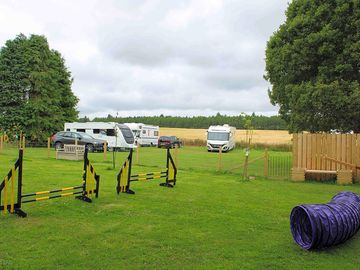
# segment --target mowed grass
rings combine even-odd
[[[252,141],[254,143],[267,144],[271,145],[284,144],[291,144],[292,136],[288,131],[284,130],[253,130]],[[170,135],[181,137],[179,138],[190,140],[205,140],[206,142],[207,136],[207,129],[170,128],[160,127],[160,136],[172,136]],[[246,130],[237,129],[235,134],[235,138],[236,142],[242,142],[246,141]]]
[[[179,172],[177,186],[173,189],[159,187],[160,180],[131,183],[136,195],[116,194],[115,190],[117,170],[127,154],[116,153],[116,170],[112,170],[111,152],[104,162],[102,153],[94,153],[89,156],[101,177],[100,198],[89,204],[68,197],[22,205],[29,217],[22,219],[9,214],[0,216],[0,269],[340,269],[358,269],[360,242],[360,235],[339,246],[321,251],[305,252],[293,242],[289,227],[289,215],[293,206],[303,203],[321,203],[329,201],[335,193],[345,190],[360,192],[359,184],[345,187],[327,183],[293,183],[289,181],[269,180],[258,177],[253,181],[241,181],[241,172],[217,172],[217,155],[199,147],[186,147],[178,151]],[[47,158],[46,149],[26,149],[24,163],[24,193],[77,185],[82,181],[82,162],[57,160],[53,157]],[[154,171],[165,166],[166,149],[140,148],[139,165],[134,167],[134,172]],[[0,172],[3,176],[17,157],[16,149],[9,149],[0,153]],[[225,165],[231,161],[242,162],[244,154],[243,150],[237,150],[223,155]],[[253,166],[254,173],[263,169],[260,164]],[[263,153],[252,151],[252,157],[258,156]]]

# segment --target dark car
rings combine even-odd
[[[90,135],[83,132],[78,132],[62,131],[53,135],[52,139],[55,149],[59,149],[63,148],[64,144],[75,144],[75,140],[77,140],[77,144],[80,145],[85,145],[87,149],[91,152],[96,151],[103,151],[104,149],[104,144],[105,142],[107,147],[107,142],[104,140],[96,139],[91,136]]]
[[[158,148],[162,147],[171,148],[175,148],[177,146],[179,148],[181,147],[182,143],[180,139],[178,137],[174,136],[160,136],[158,140]]]

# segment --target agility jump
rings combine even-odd
[[[97,175],[94,168],[88,159],[88,151],[85,149],[84,158],[84,168],[83,181],[81,185],[56,189],[25,194],[22,193],[22,183],[23,177],[22,173],[23,169],[23,149],[19,149],[19,156],[13,167],[5,177],[0,186],[0,209],[5,214],[8,212],[15,214],[21,217],[25,217],[28,215],[21,208],[23,203],[27,203],[75,195],[75,198],[91,203],[93,195],[97,198],[99,193],[99,188],[100,176]],[[58,194],[52,196],[36,197],[40,195],[52,194],[56,193]],[[15,185],[16,173],[17,175],[17,187]],[[17,188],[17,196],[15,194],[15,188]],[[73,192],[64,192],[70,190]],[[3,193],[3,201],[1,197]]]
[[[120,170],[117,176],[117,194],[121,193],[134,194],[136,193],[130,189],[130,183],[137,181],[146,181],[154,179],[166,178],[166,182],[159,184],[162,186],[172,188],[175,186],[176,182],[177,169],[173,159],[170,152],[170,149],[167,149],[167,153],[166,170],[162,171],[154,172],[144,173],[133,175],[131,175],[132,165],[133,149],[130,149],[130,152],[128,156]]]

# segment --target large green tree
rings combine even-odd
[[[333,129],[360,132],[360,0],[294,0],[289,4],[286,14],[286,20],[272,36],[268,42],[266,52],[266,73],[265,77],[272,85],[269,95],[272,103],[279,106],[279,113],[286,121],[291,132],[308,131],[312,132],[329,131]]]
[[[32,141],[42,141],[55,132],[63,129],[64,122],[77,120],[78,115],[76,108],[78,100],[71,90],[72,80],[70,71],[65,65],[65,61],[58,51],[50,49],[47,40],[44,36],[35,35],[27,36],[20,34],[13,40],[8,40],[5,45],[0,51],[0,129],[11,134],[22,132]]]

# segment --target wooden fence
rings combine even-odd
[[[357,166],[360,166],[360,134],[293,134],[293,168],[303,168],[307,170],[320,170],[329,171],[348,170],[352,170],[355,181],[360,181],[360,172]]]

